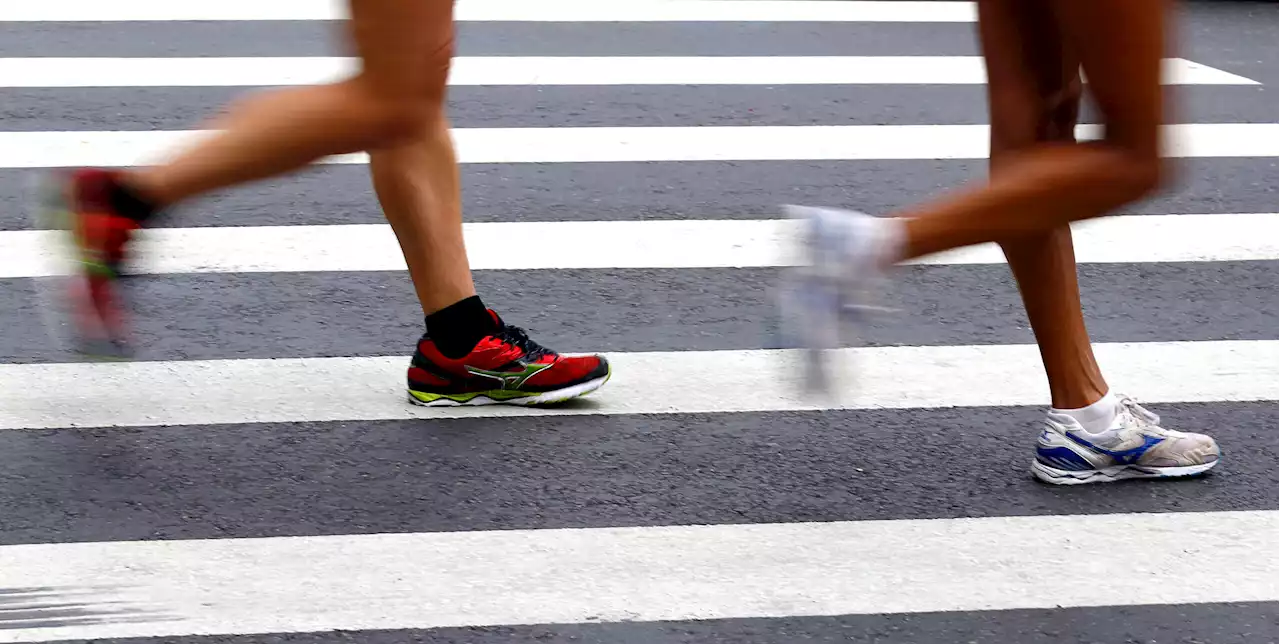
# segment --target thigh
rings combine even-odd
[[[1060,29],[1077,54],[1089,82],[1089,90],[1102,114],[1108,142],[1151,157],[1158,155],[1159,128],[1164,116],[1164,97],[1161,82],[1161,66],[1165,53],[1169,0],[1052,0]]]
[[[442,93],[447,80],[454,46],[453,0],[349,0],[350,12],[349,33],[356,52],[362,63],[361,79],[378,92],[400,99],[413,100],[428,94]]]
[[[1005,152],[1027,147],[1044,140],[1070,140],[1073,136],[1081,92],[1078,58],[1064,40],[1050,5],[1044,0],[978,0],[980,41],[986,69],[993,163],[998,164]]]

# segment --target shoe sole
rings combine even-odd
[[[534,406],[556,404],[587,395],[601,388],[611,377],[612,365],[604,376],[572,386],[551,391],[525,395],[520,395],[516,392],[506,392],[517,395],[510,397],[496,394],[498,390],[491,392],[480,392],[465,394],[435,394],[408,390],[408,401],[416,406],[435,407],[484,406],[501,404],[523,406]]]
[[[1040,481],[1056,485],[1074,485],[1113,482],[1132,479],[1185,478],[1204,474],[1217,465],[1220,459],[1208,463],[1190,466],[1172,467],[1146,467],[1131,465],[1125,465],[1093,470],[1078,471],[1062,470],[1045,465],[1037,459],[1032,460],[1031,473]]]

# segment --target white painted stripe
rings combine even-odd
[[[576,405],[544,410],[504,407],[424,409],[407,404],[402,389],[407,360],[403,357],[355,357],[292,359],[259,359],[126,363],[0,364],[0,391],[6,394],[0,409],[0,429],[216,424],[529,415],[632,414],[1021,405],[1047,404],[1049,397],[1035,345],[887,347],[842,350],[832,357],[839,391],[829,400],[808,397],[798,390],[799,353],[791,350],[751,350],[609,354],[615,377],[602,391]],[[1277,400],[1277,341],[1223,341],[1099,344],[1095,349],[1110,382],[1136,397],[1153,402]]]
[[[685,85],[922,84],[985,84],[987,74],[979,56],[723,57],[618,57],[459,57],[454,59],[449,84],[457,86],[540,85]],[[355,59],[318,57],[198,58],[0,58],[0,87],[179,87],[311,85],[330,82],[346,77],[358,69]],[[1180,58],[1165,59],[1164,83],[1174,85],[1258,85],[1256,81]]]
[[[852,125],[842,126],[474,128],[453,129],[460,163],[549,163],[689,161],[984,159],[989,155],[988,125]],[[118,167],[150,163],[211,133],[207,131],[65,131],[61,132],[0,132],[0,168],[28,168],[85,166]],[[1280,154],[1280,123],[1221,123],[1217,124],[1181,124],[1165,126],[1165,155],[1171,157],[1273,157]],[[364,153],[327,157],[321,163],[364,164],[368,159]],[[1096,139],[1102,130],[1096,125],[1080,125],[1076,132],[1082,140]]]
[[[0,547],[0,587],[41,588],[30,604],[67,602],[84,608],[87,617],[41,628],[9,622],[0,632],[0,642],[455,627],[530,624],[785,617],[1268,601],[1277,600],[1277,514],[1275,510],[942,519],[423,533],[21,545]],[[1083,579],[1106,579],[1106,593],[1086,583],[1048,583],[1035,571],[1068,570]]]
[[[798,222],[783,220],[661,220],[643,221],[476,223],[463,224],[472,270],[594,269],[599,268],[722,268],[795,266],[798,259],[790,254]],[[403,271],[407,268],[392,230],[385,224],[358,225],[166,228],[144,230],[135,244],[140,259],[129,271],[140,274],[371,271]],[[1207,262],[1280,259],[1280,214],[1118,216],[1075,224],[1078,263]],[[56,234],[46,231],[0,231],[0,278],[27,278],[69,274],[72,268]],[[985,244],[915,260],[912,264],[1000,264],[1006,261],[996,245]],[[574,253],[544,254],[512,253],[514,245],[539,247],[561,242],[577,249]]]
[[[967,23],[976,21],[976,11],[972,2],[942,1],[852,1],[832,2],[821,0],[630,0],[622,3],[590,0],[458,0],[454,19],[461,21],[578,22],[724,21],[775,22],[914,22]],[[346,0],[220,0],[214,3],[191,0],[43,0],[39,2],[0,2],[0,21],[181,21],[336,20],[348,17]]]

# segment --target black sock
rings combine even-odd
[[[112,208],[119,214],[140,223],[144,222],[154,214],[158,209],[156,205],[134,190],[112,179],[107,189],[109,202]]]
[[[471,296],[425,317],[428,334],[441,354],[451,359],[458,359],[468,354],[484,337],[497,331],[496,323],[479,296]]]

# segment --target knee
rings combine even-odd
[[[1162,188],[1169,180],[1170,170],[1159,154],[1159,126],[1151,123],[1109,129],[1109,134],[1099,143],[1105,151],[1110,178],[1121,192],[1128,197],[1125,201],[1135,201],[1148,196]],[[1074,142],[1084,87],[1079,76],[1068,79],[1053,91],[1045,94],[1041,100],[1035,136],[1037,142]]]
[[[449,60],[446,53],[442,60],[433,59],[426,65],[417,69],[413,78],[390,80],[360,76],[352,81],[372,122],[377,148],[393,147],[418,139],[431,132],[445,116]]]
[[[1104,145],[1108,150],[1111,182],[1123,193],[1125,203],[1137,201],[1150,196],[1163,188],[1169,182],[1170,170],[1157,151],[1136,150],[1129,146]]]
[[[1161,153],[1162,137],[1160,123],[1153,121],[1140,121],[1136,119],[1130,122],[1109,123],[1104,126],[1105,134],[1091,145],[1101,152],[1100,162],[1110,183],[1123,194],[1125,203],[1143,199],[1162,189],[1170,182],[1173,169]]]
[[[444,117],[443,99],[422,97],[418,98],[376,98],[371,111],[373,118],[376,144],[372,148],[377,149],[396,147],[408,142],[418,140],[432,129],[437,122]]]

